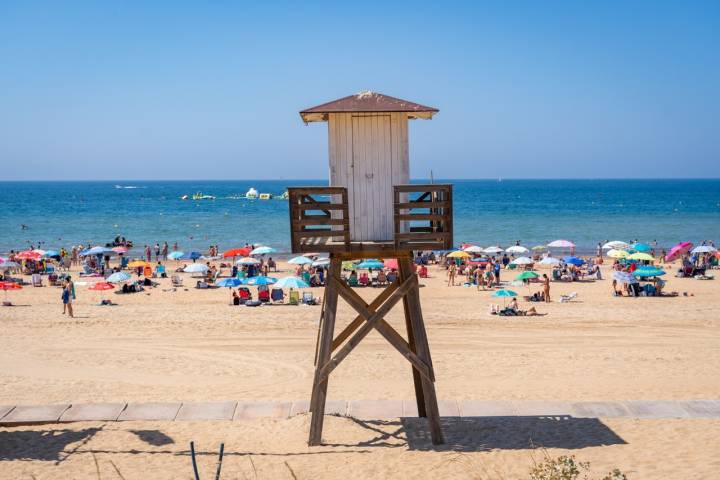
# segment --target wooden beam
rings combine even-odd
[[[382,319],[405,294],[417,285],[417,276],[406,279],[400,286],[387,300],[383,305],[368,318],[366,318],[366,323],[360,327],[357,331],[339,351],[333,358],[321,366],[320,379],[326,379],[329,374],[336,368],[370,331],[374,329],[378,320]],[[334,279],[332,284],[336,285],[337,279]],[[340,290],[343,288],[344,284],[339,284]]]
[[[428,365],[415,354],[411,349],[409,344],[384,319],[380,318],[375,323],[374,327],[391,345],[397,349],[399,353],[409,360],[421,374],[430,380],[434,381],[431,370]],[[354,291],[349,287],[344,285],[339,290],[339,294],[364,318],[370,318],[375,312],[369,308],[368,304]]]
[[[362,315],[358,315],[333,341],[332,346],[332,351],[336,350],[352,333],[364,323],[364,318]],[[369,306],[370,309],[375,310],[399,287],[400,283],[399,279],[398,279],[383,290],[380,295],[373,300]]]

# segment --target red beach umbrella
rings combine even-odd
[[[128,248],[123,246],[120,246],[112,248],[113,251],[119,254],[123,254],[128,252]]]
[[[106,282],[98,282],[89,287],[89,290],[100,291],[111,290],[115,288],[115,287],[112,283]]]
[[[4,290],[5,292],[5,300],[3,303],[4,306],[12,306],[11,302],[7,301],[7,291],[10,290],[17,290],[22,289],[22,286],[14,282],[0,281],[0,289]]]
[[[245,257],[249,255],[252,249],[247,247],[243,247],[241,248],[237,248],[225,251],[222,255],[225,258],[240,256],[241,257]]]
[[[393,270],[397,270],[399,269],[397,259],[385,259],[383,263],[384,263],[385,268]]]
[[[42,258],[42,254],[36,251],[30,250],[26,250],[28,251],[23,251],[16,254],[15,257],[16,259],[27,260],[38,260]]]

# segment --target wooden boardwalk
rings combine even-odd
[[[10,427],[19,425],[60,423],[84,421],[239,421],[266,418],[282,419],[308,412],[308,401],[249,401],[229,401],[225,402],[207,402],[89,403],[67,404],[0,406],[0,426]],[[692,400],[616,401],[576,402],[550,401],[508,401],[440,400],[438,404],[441,417],[545,417],[654,419],[673,418],[720,418],[720,399]],[[418,416],[416,400],[358,400],[354,401],[328,400],[326,410],[327,414],[346,416],[361,419],[387,419]]]

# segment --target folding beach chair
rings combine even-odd
[[[289,304],[294,305],[298,305],[299,303],[299,292],[296,290],[291,290],[289,293]]]
[[[310,292],[303,292],[302,301],[303,304],[310,305],[316,305],[315,299],[312,293]]]
[[[238,290],[238,294],[240,298],[240,304],[244,304],[248,301],[252,301],[252,297],[251,293],[249,289],[245,287],[240,287]]]
[[[33,287],[41,287],[43,286],[41,274],[34,273],[31,277]]]
[[[183,285],[183,280],[181,276],[177,274],[173,274],[171,278],[171,280],[172,286],[177,287],[182,287]]]
[[[259,286],[258,287],[258,300],[262,302],[266,303],[270,302],[270,293],[268,287],[265,285],[261,285]]]
[[[270,293],[271,299],[273,303],[283,303],[284,301],[284,293],[282,289],[278,288],[273,288]]]

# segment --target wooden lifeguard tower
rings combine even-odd
[[[316,348],[314,380],[310,404],[311,418],[309,445],[319,445],[321,440],[329,375],[374,328],[411,363],[419,417],[427,417],[433,444],[444,443],[434,383],[435,377],[420,303],[418,278],[413,269],[413,251],[447,249],[452,247],[452,185],[409,185],[408,119],[431,119],[437,109],[372,92],[362,92],[299,112],[304,122],[328,122],[330,187],[289,188],[292,253],[329,252],[330,259]],[[398,278],[368,304],[341,278],[342,261],[367,258],[398,259]],[[334,337],[338,296],[343,298],[358,314],[338,335]],[[404,308],[407,340],[384,320],[384,316],[401,300]]]

